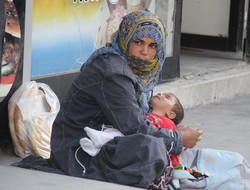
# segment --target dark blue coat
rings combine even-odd
[[[68,93],[61,105],[61,108],[53,125],[51,141],[51,155],[50,162],[52,166],[58,168],[68,175],[83,177],[142,187],[147,187],[155,178],[159,177],[169,164],[168,151],[172,154],[180,154],[183,146],[181,134],[175,131],[170,131],[166,129],[156,129],[151,126],[147,120],[138,102],[138,96],[140,95],[138,91],[139,87],[134,74],[126,62],[117,55],[101,55],[85,66],[70,88]],[[123,133],[126,137],[117,137],[105,145],[97,156],[91,157],[81,149],[76,152],[80,145],[79,140],[87,135],[84,130],[85,126],[100,130],[102,124],[111,125]],[[83,176],[83,168],[86,168],[86,172]],[[128,171],[134,171],[129,174]]]

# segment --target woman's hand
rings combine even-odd
[[[181,132],[182,134],[183,142],[183,146],[187,148],[193,148],[197,143],[197,142],[201,140],[201,135],[202,137],[203,131],[201,129],[189,127],[183,126],[177,126],[177,130]]]

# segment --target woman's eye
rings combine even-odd
[[[141,43],[141,41],[137,40],[132,41],[137,45],[140,45]]]
[[[157,44],[153,43],[154,44],[150,44],[150,47],[154,49],[157,49]]]

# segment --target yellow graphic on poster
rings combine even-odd
[[[132,11],[138,9],[144,9],[146,8],[155,13],[155,5],[157,0],[33,0],[32,34],[32,52],[31,77],[35,77],[43,75],[65,72],[72,72],[80,69],[80,68],[95,49],[104,46],[106,42],[110,42],[112,34],[116,31],[123,16]]]

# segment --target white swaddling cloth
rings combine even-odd
[[[120,131],[114,128],[109,127],[105,127],[103,124],[103,130],[101,131],[97,130],[87,127],[84,128],[89,138],[85,137],[80,139],[80,144],[83,150],[92,156],[96,156],[99,152],[102,146],[112,139],[117,136],[124,136]]]

